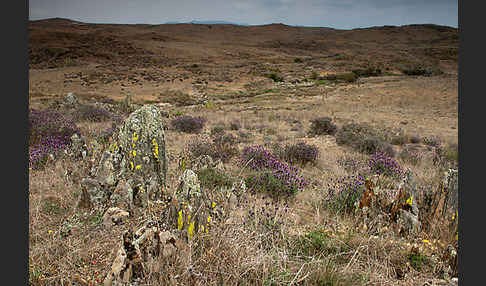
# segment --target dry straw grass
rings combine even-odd
[[[201,134],[187,134],[171,130],[166,131],[166,143],[169,161],[168,179],[169,189],[176,189],[179,174],[178,159],[188,144],[204,137],[209,138],[211,128],[218,124],[226,125],[225,132],[238,136],[238,131],[253,134],[245,141],[240,141],[236,146],[241,150],[246,146],[270,143],[292,144],[303,142],[317,146],[320,153],[316,163],[301,168],[305,177],[312,183],[290,200],[274,201],[259,194],[249,194],[221,221],[213,225],[209,234],[201,240],[201,246],[190,245],[189,257],[182,254],[169,263],[162,263],[147,277],[145,285],[417,285],[443,277],[443,266],[436,261],[432,266],[417,270],[410,266],[409,256],[413,243],[420,244],[423,239],[440,240],[444,246],[431,252],[420,252],[428,257],[438,256],[448,243],[454,243],[453,234],[443,225],[430,226],[429,232],[401,238],[391,229],[378,236],[361,228],[363,221],[361,217],[334,214],[327,209],[328,187],[333,181],[358,172],[342,162],[351,159],[366,166],[367,156],[337,145],[334,136],[307,137],[311,119],[328,115],[338,127],[351,121],[369,123],[377,128],[402,128],[407,134],[423,136],[440,135],[446,142],[457,143],[457,121],[457,86],[448,78],[418,79],[403,82],[400,86],[393,83],[359,89],[354,86],[322,96],[300,96],[298,102],[278,98],[231,105],[221,103],[195,108],[176,107],[172,112],[182,111],[190,116],[204,116],[207,120]],[[136,221],[107,229],[100,222],[101,214],[78,208],[75,203],[80,197],[80,180],[88,176],[100,154],[98,149],[85,160],[75,160],[60,156],[41,170],[30,170],[29,177],[29,278],[32,285],[99,285],[107,273],[119,246],[122,233],[135,225]],[[412,164],[397,158],[402,167],[410,168],[416,176],[418,184],[430,192],[437,192],[444,170],[427,159],[418,164]],[[84,122],[78,126],[88,142],[95,140],[100,131],[109,127],[111,122],[92,123]],[[245,178],[248,171],[239,166],[235,159],[225,164],[226,172],[235,179]],[[254,111],[245,107],[252,106],[268,107],[274,105],[280,109]],[[236,120],[242,125],[237,131],[227,127]],[[71,222],[71,234],[66,233],[66,222]],[[255,211],[253,217],[249,217],[249,210]],[[406,126],[399,123],[407,120]],[[441,85],[449,88],[437,89]]]

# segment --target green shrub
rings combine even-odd
[[[311,120],[311,124],[309,132],[308,132],[310,136],[317,135],[334,135],[337,131],[337,127],[336,125],[332,123],[332,119],[328,117],[322,117]]]
[[[300,58],[295,58],[294,61],[296,63],[301,63],[304,61]]]
[[[410,143],[418,144],[419,143],[422,141],[422,140],[423,139],[418,136],[411,136],[410,139]]]
[[[421,254],[414,253],[410,253],[408,256],[408,258],[411,267],[418,271],[421,271],[425,265],[430,265],[430,260],[425,256]]]
[[[241,125],[239,121],[237,120],[235,120],[231,122],[230,125],[230,130],[239,130],[241,127]]]
[[[177,117],[171,121],[171,125],[175,130],[187,133],[199,133],[202,129],[204,127],[205,121],[203,118],[199,117],[195,117],[184,115]]]
[[[218,134],[225,133],[225,126],[221,125],[217,125],[212,128],[211,129],[211,133],[210,131],[211,136],[214,136]]]
[[[293,244],[293,249],[294,255],[301,255],[317,257],[321,257],[330,255],[335,254],[339,252],[336,242],[332,242],[330,238],[327,234],[320,230],[315,230],[317,231],[312,231],[296,238]]]
[[[197,174],[202,186],[209,189],[213,189],[217,187],[231,187],[233,183],[233,181],[230,176],[224,173],[223,172],[213,168],[205,168],[200,170]]]
[[[352,213],[356,209],[356,205],[359,201],[364,191],[364,187],[365,179],[360,175],[353,175],[351,176],[344,177],[338,180],[334,180],[329,184],[328,193],[327,205],[330,211],[334,213]]]
[[[395,152],[392,146],[388,143],[386,141],[385,135],[380,133],[379,131],[366,124],[349,123],[343,126],[335,135],[337,144],[342,145],[348,146],[359,152],[371,155],[378,151],[384,152],[388,155],[393,157],[395,156]]]
[[[348,73],[334,74],[327,75],[324,79],[334,81],[346,82],[351,83],[356,81],[358,77],[357,76],[355,73],[351,72]]]
[[[268,74],[267,73],[267,77],[271,79],[275,82],[283,82],[284,80],[284,79],[280,74],[273,72]]]
[[[382,73],[381,69],[373,67],[369,67],[365,69],[356,69],[352,71],[357,77],[367,77],[378,76],[382,75]]]
[[[304,165],[308,163],[316,163],[319,155],[319,150],[315,145],[311,145],[304,142],[300,142],[293,145],[286,145],[282,155],[285,161],[290,162],[288,163],[294,164],[298,163]]]

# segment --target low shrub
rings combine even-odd
[[[310,129],[308,133],[312,136],[317,135],[334,135],[337,131],[337,127],[336,125],[332,123],[332,119],[328,117],[321,117],[311,120],[311,124]]]
[[[197,141],[193,142],[188,145],[188,150],[193,158],[196,158],[202,155],[207,155],[216,160],[221,159],[225,164],[233,157],[239,153],[239,151],[236,145],[236,139],[232,134],[218,134],[218,135],[211,139],[211,141],[205,140]]]
[[[382,73],[381,69],[373,67],[369,67],[365,69],[356,69],[351,71],[358,77],[366,77],[381,76],[382,74]]]
[[[241,127],[241,125],[239,121],[237,120],[233,120],[230,124],[230,130],[239,130]]]
[[[351,72],[347,73],[335,74],[331,74],[324,77],[325,80],[337,81],[350,83],[355,82],[358,78],[358,77],[355,73]]]
[[[41,167],[46,160],[48,155],[56,152],[68,146],[71,142],[70,137],[74,134],[80,134],[79,128],[76,125],[73,120],[68,118],[57,112],[52,110],[43,110],[29,109],[29,167],[34,168]]]
[[[402,67],[401,71],[403,74],[411,76],[430,76],[434,73],[432,71],[423,67],[419,66],[411,66],[403,68]]]
[[[304,61],[300,58],[294,58],[294,62],[297,63],[301,63]]]
[[[361,197],[363,193],[365,188],[364,184],[366,179],[359,175],[352,175],[350,176],[344,177],[337,180],[333,180],[328,186],[328,192],[327,205],[332,212],[336,213],[350,213],[354,212]]]
[[[403,174],[403,170],[397,162],[391,157],[382,152],[376,152],[369,160],[368,164],[371,172],[377,174],[382,174],[387,176],[399,178]]]
[[[213,157],[213,158],[218,159],[218,158],[222,160],[222,161],[226,163],[227,162],[233,157],[238,154],[237,142],[237,138],[231,134],[218,133],[213,139],[213,144],[217,153]]]
[[[90,105],[82,105],[75,111],[74,115],[74,119],[78,121],[79,121],[102,122],[110,119],[114,116],[113,115],[112,113],[102,108],[96,106]]]
[[[273,196],[290,196],[303,189],[308,183],[303,177],[299,175],[299,169],[284,162],[281,162],[273,153],[261,146],[249,146],[243,150],[240,161],[240,165],[257,172],[250,175],[246,180],[248,186],[258,190],[266,192]]]
[[[218,126],[214,126],[211,130],[210,134],[213,136],[217,135],[218,134],[225,133],[225,126],[221,125],[216,125]]]
[[[422,138],[421,138],[418,136],[411,136],[410,139],[410,143],[417,144],[421,142],[422,142]]]
[[[171,121],[171,125],[175,130],[187,133],[197,133],[201,132],[202,128],[204,127],[205,121],[203,118],[199,117],[194,117],[186,115],[182,115],[177,117]]]
[[[296,238],[293,244],[293,249],[294,255],[303,255],[307,256],[320,257],[327,256],[339,253],[339,249],[338,244],[329,237],[326,233],[321,230],[315,230],[307,233]]]
[[[266,75],[266,76],[271,79],[275,82],[283,82],[284,80],[283,76],[280,75],[280,74],[273,72]]]
[[[316,163],[319,155],[319,150],[315,145],[311,145],[304,142],[300,142],[293,145],[287,145],[284,150],[283,155],[284,160],[292,164],[298,163],[304,165],[308,163]]]
[[[218,170],[213,168],[205,168],[200,170],[197,174],[202,186],[209,189],[213,189],[217,187],[231,187],[233,183],[233,181],[230,176],[221,171]]]
[[[385,135],[376,130],[369,125],[365,124],[349,123],[351,124],[344,125],[335,135],[337,145],[343,145],[348,146],[359,152],[366,154],[371,155],[378,151],[383,152],[387,154],[392,157],[396,156],[393,148],[386,140]]]

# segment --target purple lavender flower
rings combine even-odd
[[[371,171],[377,174],[383,174],[389,176],[394,176],[398,177],[403,174],[403,170],[399,165],[393,158],[388,156],[382,152],[375,152],[369,160],[368,165]]]

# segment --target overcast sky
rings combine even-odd
[[[218,20],[255,25],[275,23],[282,23],[290,25],[328,27],[340,29],[349,29],[385,25],[434,24],[458,27],[458,0],[262,0],[207,0],[203,1],[195,0],[29,0],[29,19],[34,20],[58,17],[91,23],[109,23],[132,24],[138,23],[151,24],[162,24],[169,21],[188,22],[192,20]]]

